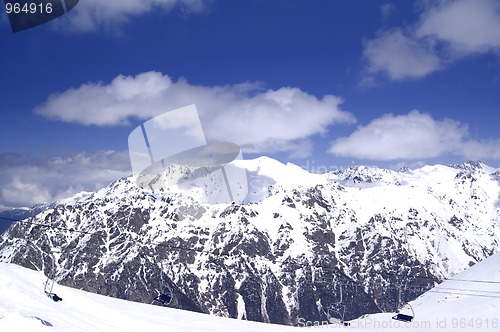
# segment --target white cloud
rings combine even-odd
[[[101,30],[110,31],[118,31],[134,17],[139,16],[154,11],[162,11],[166,13],[170,12],[175,6],[186,13],[202,13],[207,12],[210,0],[115,0],[111,1],[93,0],[81,0],[74,9],[69,12],[68,16],[63,19],[56,22],[56,27],[83,32],[92,32]]]
[[[224,140],[238,144],[249,150],[262,152],[288,151],[292,154],[303,156],[307,151],[307,146],[303,142],[313,135],[326,133],[328,126],[337,123],[355,123],[353,114],[340,110],[342,99],[336,96],[328,95],[318,98],[294,87],[283,87],[276,90],[262,91],[257,84],[246,84],[208,87],[193,85],[184,80],[172,81],[169,77],[158,72],[147,72],[134,76],[118,76],[110,84],[98,83],[87,83],[49,97],[46,102],[35,109],[37,113],[49,118],[86,125],[110,126],[127,124],[132,119],[146,120],[171,110],[191,104],[196,104],[207,140]]]
[[[427,37],[436,39],[449,45],[454,56],[467,55],[471,53],[482,53],[500,50],[500,2],[496,0],[462,0],[458,1],[447,1],[431,7],[423,14],[419,23],[416,29],[416,37],[421,38]]]
[[[465,142],[461,148],[461,155],[465,156],[469,159],[474,160],[479,160],[489,158],[489,159],[500,160],[500,139],[495,139],[493,140],[469,140]]]
[[[101,151],[94,153],[81,153],[64,157],[52,158],[41,156],[34,157],[20,154],[6,153],[0,154],[0,206],[9,207],[29,206],[45,202],[49,202],[68,197],[82,191],[95,191],[122,177],[131,174],[128,152]]]
[[[480,141],[470,139],[467,126],[451,119],[435,120],[429,115],[415,110],[405,115],[399,115],[387,114],[374,120],[365,126],[361,126],[349,136],[340,138],[332,142],[329,152],[337,156],[384,161],[404,159],[405,160],[416,160],[451,155],[459,156],[468,159],[493,159],[500,160],[500,140]]]
[[[411,38],[404,35],[400,29],[394,29],[392,30],[383,32],[376,38],[369,40],[364,43],[364,47],[363,56],[368,60],[368,66],[367,71],[371,74],[386,73],[391,80],[400,80],[412,78],[420,78],[440,68],[440,59],[430,50],[423,44]]]
[[[67,122],[71,122],[86,125],[97,125],[101,126],[110,125],[127,124],[129,117],[135,116],[144,119],[160,114],[168,110],[158,102],[162,97],[162,92],[168,91],[172,84],[170,78],[155,72],[148,72],[133,77],[119,75],[110,84],[106,85],[101,82],[83,84],[78,88],[71,88],[64,92],[51,95],[44,104],[36,108],[34,111],[44,116]]]
[[[371,78],[375,75],[384,74],[394,81],[424,77],[466,56],[492,52],[499,53],[500,47],[500,2],[496,0],[443,0],[421,2],[421,12],[415,23],[406,27],[404,31],[400,28],[382,31],[375,38],[364,41],[364,48],[363,55],[367,63],[367,77]],[[362,81],[371,81],[364,77]]]
[[[19,176],[14,176],[9,182],[2,186],[2,201],[8,204],[15,204],[13,205],[24,204],[33,205],[38,203],[51,201],[52,197],[47,189],[41,188],[35,183],[27,183],[22,180]]]
[[[389,169],[398,170],[399,170],[404,167],[411,169],[416,169],[421,168],[426,165],[429,164],[424,161],[420,160],[412,160],[410,161],[407,160],[403,161],[398,161],[394,163],[389,164],[388,167]]]
[[[262,154],[263,153],[275,153],[285,151],[291,151],[289,158],[306,158],[312,155],[313,149],[313,142],[309,139],[305,139],[303,140],[292,141],[280,140],[273,140],[260,144],[253,145],[251,144],[246,145],[244,150],[248,153]]]

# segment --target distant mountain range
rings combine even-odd
[[[266,157],[236,161],[235,165],[247,172],[249,193],[244,202],[221,204],[201,203],[198,191],[172,187],[168,190],[152,192],[136,187],[134,177],[123,178],[96,192],[77,196],[46,206],[36,216],[14,225],[0,237],[0,260],[43,271],[49,275],[54,260],[56,280],[61,284],[97,293],[140,302],[148,303],[168,286],[173,294],[172,307],[243,319],[297,326],[299,317],[311,321],[320,321],[334,317],[345,321],[369,313],[392,311],[402,303],[413,299],[439,282],[473,265],[498,251],[500,240],[500,171],[478,162],[469,162],[458,165],[439,165],[396,171],[372,167],[360,166],[323,174],[312,174],[293,164],[285,165]]]
[[[18,208],[9,210],[1,211],[0,214],[1,219],[0,222],[0,234],[7,230],[12,223],[17,220],[22,220],[34,216],[39,213],[51,206],[51,204],[42,204],[44,203],[30,207]]]

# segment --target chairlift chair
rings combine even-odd
[[[163,271],[162,264],[160,264],[160,268],[161,290],[160,294],[156,297],[153,300],[152,304],[156,305],[167,306],[170,304],[173,298],[173,294],[171,289],[169,285],[164,281],[163,276]]]
[[[53,293],[52,292],[53,287],[55,282],[54,279],[51,278],[51,276],[48,276],[47,279],[44,284],[44,293],[50,298],[57,302],[62,300],[60,297]]]
[[[162,306],[166,306],[170,304],[172,300],[172,293],[170,289],[171,288],[166,287],[158,296],[154,298],[153,303],[154,304],[160,305]]]
[[[336,282],[335,287],[336,289],[338,284],[340,292],[339,294],[340,298],[338,302],[334,304],[332,304],[328,310],[327,317],[328,315],[328,320],[333,323],[334,322],[338,322],[343,325],[347,327],[348,326],[350,326],[350,323],[344,320],[345,316],[346,306],[344,302],[343,304],[343,287],[341,283],[337,283]],[[339,317],[340,315],[340,321],[331,314],[333,312],[337,313]]]
[[[413,309],[410,304],[405,304],[397,313],[396,315],[392,317],[392,319],[403,322],[408,323],[413,321],[415,315]]]
[[[52,292],[55,282],[55,257],[53,253],[51,253],[52,259],[52,265],[51,270],[44,285],[44,290],[45,294],[55,302],[59,302],[63,299],[56,294]]]
[[[327,317],[329,322],[333,324],[337,324],[347,326],[345,327],[350,326],[350,322],[344,321],[345,311],[345,305],[341,304],[333,304],[328,308]],[[339,316],[342,318],[335,318]],[[334,313],[338,314],[336,315],[332,314]]]
[[[403,322],[408,323],[413,321],[415,315],[412,306],[408,303],[401,305],[401,286],[399,286],[398,289],[398,310],[396,311],[396,315],[393,316],[392,319]]]

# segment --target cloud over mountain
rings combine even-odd
[[[196,104],[207,139],[228,141],[239,144],[247,151],[258,152],[270,152],[285,151],[298,155],[305,156],[309,154],[312,146],[306,142],[313,135],[326,133],[328,126],[339,123],[355,123],[355,118],[351,113],[341,110],[342,98],[332,95],[325,95],[321,99],[294,87],[284,87],[274,90],[264,90],[257,84],[247,83],[235,85],[215,86],[207,86],[193,85],[182,79],[174,81],[167,75],[152,71],[132,76],[118,76],[109,83],[89,82],[63,92],[51,95],[43,104],[36,108],[35,112],[43,116],[61,121],[86,125],[108,126],[125,125],[132,119],[146,120],[155,116],[186,105]]]
[[[102,151],[93,153],[82,153],[52,158],[45,156],[33,156],[17,153],[0,153],[0,210],[11,207],[28,206],[45,202],[50,202],[70,196],[82,191],[91,191],[96,190],[121,177],[131,175],[130,164],[127,152]]]
[[[330,147],[329,152],[337,156],[374,160],[396,160],[400,159],[415,160],[426,158],[432,158],[450,154],[469,159],[480,159],[487,158],[500,159],[500,140],[484,140],[480,141],[470,138],[467,126],[451,119],[436,120],[431,115],[414,110],[406,114],[401,115],[387,114],[373,120],[367,125],[358,127],[351,135],[334,140]]]

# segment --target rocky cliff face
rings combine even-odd
[[[98,192],[58,202],[22,223],[17,223],[0,237],[0,260],[43,271],[49,276],[54,260],[56,281],[61,284],[119,298],[148,303],[168,286],[173,294],[172,307],[249,320],[296,325],[299,318],[310,321],[326,320],[333,317],[346,320],[368,313],[395,310],[399,303],[411,300],[437,283],[498,251],[500,240],[499,171],[479,163],[445,166],[431,166],[400,172],[363,167],[323,175],[311,174],[294,165],[283,165],[266,157],[253,160],[237,162],[237,166],[247,170],[249,194],[243,203],[221,204],[205,204],[189,191],[172,188],[166,191],[151,192],[136,187],[133,177],[120,179]]]

